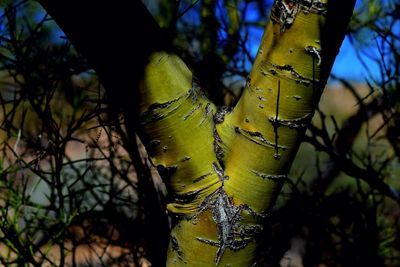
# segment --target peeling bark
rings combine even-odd
[[[285,150],[288,148],[285,146],[279,145],[266,139],[260,132],[253,132],[243,129],[239,127],[236,127],[234,128],[236,133],[240,134],[249,140],[257,144],[262,145],[273,148],[277,148],[280,149]]]
[[[239,222],[244,219],[241,214],[242,212],[246,211],[250,214],[256,214],[246,205],[241,205],[235,206],[232,199],[226,193],[222,185],[219,189],[209,196],[205,198],[204,202],[199,206],[199,215],[207,210],[212,210],[212,217],[218,229],[218,240],[216,241],[207,239],[200,237],[195,238],[199,241],[212,246],[218,247],[215,257],[215,263],[219,264],[224,253],[228,249],[235,251],[245,248],[250,242],[254,242],[254,237],[262,231],[261,225],[244,225]]]
[[[327,5],[321,1],[317,0],[277,0],[274,5],[271,12],[271,20],[275,23],[280,24],[280,32],[283,33],[287,29],[289,29],[294,22],[296,17],[299,12],[304,12],[305,14],[312,13],[318,14],[325,15],[327,11]]]
[[[91,39],[83,34],[76,35],[74,39],[90,58],[108,86],[116,88],[121,95],[117,99],[123,101],[128,115],[139,114],[139,122],[134,122],[149,153],[151,163],[156,166],[169,191],[168,213],[177,220],[171,232],[167,265],[172,266],[202,266],[219,265],[254,266],[257,243],[255,238],[261,231],[261,221],[269,214],[294,158],[302,135],[311,118],[345,32],[345,25],[349,19],[355,0],[275,0],[270,19],[252,70],[246,82],[245,89],[237,105],[233,108],[222,107],[218,108],[205,97],[189,69],[177,56],[163,52],[154,52],[150,47],[159,36],[140,31],[150,39],[149,47],[142,45],[143,51],[132,50],[132,46],[122,42],[124,49],[118,52],[121,58],[104,54],[110,48],[99,41],[102,48],[92,50],[80,41],[80,36],[90,43]],[[138,86],[131,81],[130,70],[124,70],[123,81],[114,86],[121,74],[112,67],[125,64],[114,64],[124,61],[125,50],[130,50],[128,62],[135,62],[135,56],[140,57],[140,71],[134,70],[135,81],[140,81]],[[138,97],[126,96],[121,88],[138,88]],[[77,27],[72,16],[63,18],[63,24],[71,33],[68,19]],[[140,98],[137,110],[125,104]],[[58,7],[50,1],[42,0],[55,11]],[[107,39],[106,44],[114,45],[119,42]],[[150,28],[158,28],[149,22]]]

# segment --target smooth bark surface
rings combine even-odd
[[[312,117],[344,35],[355,1],[276,0],[255,63],[246,83],[245,90],[235,108],[218,108],[205,97],[194,80],[191,72],[177,56],[163,52],[152,53],[148,58],[149,62],[143,70],[137,70],[138,65],[133,61],[132,73],[141,72],[142,76],[137,96],[140,101],[137,106],[140,114],[137,124],[153,165],[157,167],[167,186],[170,199],[167,209],[175,221],[171,232],[167,266],[252,266],[256,263],[257,235],[262,231],[261,222],[267,217],[286,178],[300,143],[300,139]],[[90,51],[89,40],[75,41],[95,64],[112,61],[114,51]],[[99,66],[99,75],[111,85],[117,71],[127,75],[128,69],[111,69]],[[68,26],[67,32],[88,31],[97,24],[93,23],[78,30],[78,25]],[[129,55],[137,53],[131,45],[122,45],[122,49]],[[151,50],[143,48],[145,59],[141,55],[139,63],[146,62]],[[125,79],[117,83],[128,87],[136,85]],[[57,5],[47,4],[51,14]],[[111,22],[116,28],[121,21]],[[113,40],[113,34],[103,36]],[[147,33],[148,40],[155,39]]]

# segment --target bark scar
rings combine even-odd
[[[287,127],[291,129],[303,129],[307,127],[311,120],[314,114],[315,113],[311,112],[301,117],[292,119],[284,119],[274,116],[276,117],[272,117],[272,116],[268,118],[269,122],[274,125],[278,125]]]
[[[237,126],[235,126],[234,129],[236,133],[240,134],[249,140],[257,144],[262,145],[269,147],[276,148],[280,149],[284,151],[287,150],[287,147],[282,145],[277,144],[268,140],[259,132],[254,132],[244,129],[241,128]]]
[[[306,14],[313,13],[325,15],[327,10],[327,5],[319,0],[277,0],[271,11],[271,19],[273,23],[279,23],[280,27],[281,34],[287,29],[291,27],[298,13],[302,11]]]
[[[318,59],[317,65],[320,66],[322,61],[321,54],[321,49],[318,48],[313,46],[307,46],[305,49],[306,53],[307,53]]]
[[[250,225],[244,225],[239,222],[243,219],[242,212],[245,211],[257,219],[260,218],[264,218],[264,215],[259,215],[246,204],[235,206],[232,198],[227,195],[223,186],[222,186],[206,198],[199,207],[198,213],[194,218],[194,223],[198,222],[196,217],[207,210],[211,210],[213,219],[217,225],[218,233],[218,241],[211,240],[199,237],[195,239],[206,244],[218,247],[218,248],[215,258],[215,263],[219,264],[224,253],[228,249],[236,251],[245,248],[249,243],[253,242],[255,236],[262,231],[262,226],[258,224]]]

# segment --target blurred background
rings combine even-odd
[[[34,0],[2,0],[0,4],[0,266],[159,266],[166,249],[158,245],[164,243],[162,231],[168,230],[168,218],[165,212],[166,191],[157,173],[150,165],[139,139],[133,147],[129,144],[123,118],[110,112],[105,91],[94,72],[43,8]],[[400,266],[399,206],[400,202],[400,74],[400,2],[393,0],[359,0],[346,36],[312,124],[308,129],[286,184],[261,236],[260,266],[319,266]],[[158,22],[171,36],[177,53],[189,66],[209,98],[219,105],[234,105],[243,90],[244,82],[254,60],[272,4],[271,0],[143,0]]]

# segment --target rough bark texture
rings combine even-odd
[[[174,55],[163,52],[154,53],[150,56],[139,87],[139,127],[141,136],[148,150],[151,161],[161,174],[168,188],[170,200],[167,208],[175,223],[171,232],[167,263],[170,266],[252,266],[256,263],[257,235],[262,231],[261,222],[268,214],[287,175],[305,129],[312,117],[316,106],[343,38],[355,1],[339,0],[276,0],[253,69],[248,77],[244,93],[235,108],[218,108],[204,96],[194,80],[190,71],[180,59]],[[105,70],[100,75],[107,75]]]
[[[205,98],[197,88],[188,69],[174,55],[162,54],[154,55],[146,73],[142,99],[142,105],[144,132],[150,148],[152,161],[164,175],[170,188],[171,198],[168,211],[176,217],[177,223],[172,230],[167,265],[174,266],[184,265],[201,266],[217,264],[223,266],[250,266],[255,263],[256,245],[255,237],[261,232],[261,220],[267,216],[285,179],[298,148],[301,136],[311,119],[343,37],[354,3],[342,1],[331,2],[309,1],[276,1],[271,14],[271,18],[252,71],[248,77],[244,93],[234,109],[217,108]]]

